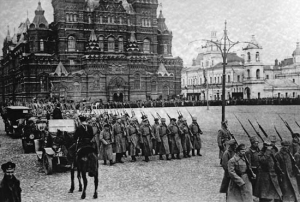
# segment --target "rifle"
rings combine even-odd
[[[161,116],[157,113],[159,112],[156,112],[157,115],[160,120],[161,120]]]
[[[297,175],[300,175],[300,170],[296,163],[295,159],[291,153],[292,152],[288,152],[289,155],[291,159],[294,173]]]
[[[197,125],[199,133],[202,134],[203,134],[202,130],[200,128],[199,123],[198,125],[197,121],[195,125]],[[189,114],[191,118],[192,120],[193,118],[190,112],[185,108],[186,110]]]
[[[288,123],[278,114],[278,115],[285,125],[292,135],[293,135],[293,132]]]
[[[153,118],[155,119],[155,116],[150,112]]]
[[[295,121],[296,125],[300,128],[300,126],[296,120]]]
[[[167,112],[165,110],[165,112],[171,121],[171,118]]]
[[[183,117],[182,113],[178,110],[177,111],[178,115]]]
[[[248,138],[252,138],[251,137],[241,122],[237,117],[235,114],[234,115],[240,124],[246,134],[247,134]]]
[[[275,126],[274,127],[274,128],[281,141],[283,141],[282,137],[281,136],[277,130]]]
[[[264,129],[262,127],[258,122],[256,119],[256,121],[259,127],[265,136],[267,139],[268,137],[268,136]]]
[[[254,173],[251,167],[250,168],[250,164],[246,156],[244,156],[245,161],[247,166],[247,174],[250,179],[256,179],[256,175]]]
[[[259,138],[264,142],[263,138],[261,136],[257,130],[255,128],[249,119],[248,120],[248,121],[256,133]]]

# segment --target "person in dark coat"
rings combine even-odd
[[[99,139],[100,144],[99,153],[99,157],[104,160],[104,165],[108,164],[107,163],[107,159],[110,163],[110,165],[112,165],[114,164],[113,159],[113,149],[112,145],[114,142],[114,137],[111,132],[110,129],[110,125],[105,123],[104,128],[100,133],[98,137]]]
[[[297,181],[292,162],[292,155],[289,150],[289,148],[291,144],[289,141],[282,141],[281,146],[282,144],[282,147],[278,153],[275,156],[279,164],[281,169],[284,173],[282,176],[280,184],[283,196],[283,202],[288,201],[300,201],[299,189],[298,186]]]
[[[289,147],[289,151],[290,151],[292,155],[296,155],[295,154],[300,148],[300,144],[299,144],[300,142],[299,137],[300,139],[300,134],[298,133],[293,133],[292,136],[293,140],[292,138],[292,143]]]
[[[2,169],[4,173],[4,177],[0,183],[0,201],[3,202],[21,202],[21,193],[20,182],[14,175],[15,168],[16,166],[15,164],[11,162],[7,162],[7,163],[1,165],[1,169]]]
[[[60,107],[60,103],[59,102],[56,106],[56,107],[53,111],[53,119],[63,119],[62,114]]]
[[[228,171],[228,161],[234,156],[236,147],[237,145],[236,141],[233,139],[232,139],[228,141],[228,144],[229,146],[225,152],[224,152],[222,160],[222,166],[224,171],[224,175],[222,181],[220,191],[220,193],[226,193],[226,197],[227,197],[227,193],[230,180],[230,177]]]
[[[203,156],[202,155],[200,152],[200,151],[202,147],[202,143],[200,135],[204,134],[203,133],[199,126],[199,124],[197,122],[197,117],[192,117],[192,122],[189,126],[190,130],[193,135],[191,137],[191,141],[193,149],[192,150],[192,156],[195,156],[195,150],[197,151],[197,155],[199,156]]]
[[[272,151],[272,149],[273,145],[269,142],[265,141],[262,150],[260,151],[258,156],[259,160],[259,167],[257,177],[256,185],[254,191],[254,196],[258,197],[260,201],[261,202],[270,202],[274,200],[277,202],[281,201],[282,197],[282,192],[280,187],[278,178],[281,178],[282,172],[276,159]]]
[[[162,160],[163,160],[163,156],[161,155],[165,154],[166,156],[166,160],[171,160],[169,156],[170,153],[169,144],[168,134],[169,132],[168,128],[166,124],[166,120],[165,118],[161,118],[161,123],[158,128],[158,132],[160,137],[161,142],[160,146],[159,155],[159,159]]]
[[[276,145],[277,139],[275,135],[272,135],[270,136],[269,137],[272,147],[271,150],[274,156],[279,150],[278,147]]]
[[[222,162],[223,154],[226,150],[228,146],[227,142],[231,139],[230,132],[228,129],[228,123],[226,119],[225,121],[221,122],[221,128],[218,132],[217,140],[219,149],[219,153],[220,165],[222,165]]]

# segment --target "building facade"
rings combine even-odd
[[[229,53],[227,57],[225,85],[225,89],[226,93],[225,98],[226,100],[235,99],[249,99],[272,98],[282,98],[286,97],[291,98],[300,98],[300,82],[299,78],[300,72],[300,48],[298,42],[296,49],[292,54],[292,58],[287,58],[279,64],[277,58],[274,65],[265,65],[263,59],[263,48],[256,40],[253,35],[250,43],[243,49],[243,53],[240,57],[235,53]],[[182,73],[182,92],[185,97],[190,100],[221,100],[222,96],[223,60],[220,53],[215,45],[209,42],[205,47],[204,51],[198,54],[197,58],[193,60],[193,66],[183,68]],[[215,34],[212,34],[212,40],[215,40]]]
[[[50,25],[44,16],[44,12],[39,1],[32,23],[29,19],[20,24],[17,32],[11,38],[9,30],[3,46],[3,53],[2,66],[4,83],[2,87],[4,97],[18,101],[25,101],[34,98],[47,98],[54,97],[70,100],[79,100],[86,98],[93,100],[116,101],[127,101],[151,99],[166,99],[181,93],[181,71],[184,65],[181,58],[172,56],[172,33],[167,27],[161,10],[157,18],[157,12],[158,4],[157,0],[116,0],[112,1],[102,0],[52,0],[52,5],[54,9],[54,20]]]

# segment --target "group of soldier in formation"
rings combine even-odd
[[[300,189],[300,140],[299,142],[300,136],[298,133],[292,133],[292,141],[282,140],[280,134],[267,136],[269,137],[264,140],[261,136],[249,136],[251,146],[247,149],[244,143],[238,144],[235,138],[228,129],[227,125],[227,121],[222,121],[222,128],[218,133],[218,142],[220,163],[224,170],[224,174],[220,189],[220,193],[226,193],[227,202],[250,202],[254,201],[267,202],[273,201],[278,202],[300,202],[300,196],[299,191]],[[280,149],[275,145],[277,141],[277,137],[279,137],[281,141],[281,147]],[[259,139],[263,140],[263,146],[259,149]]]

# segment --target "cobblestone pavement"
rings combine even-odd
[[[217,202],[225,201],[225,196],[218,193],[223,174],[223,169],[219,167],[218,150],[216,142],[217,130],[219,129],[221,118],[221,107],[212,107],[208,110],[204,107],[199,107],[195,108],[189,107],[188,109],[193,115],[197,115],[199,123],[204,133],[202,137],[203,141],[202,157],[194,157],[186,159],[167,161],[160,161],[157,156],[151,157],[151,161],[148,163],[142,161],[142,157],[138,157],[138,162],[131,163],[128,158],[124,164],[117,164],[113,166],[104,166],[102,161],[99,161],[99,177],[98,200],[92,199],[94,188],[92,178],[88,179],[87,197],[85,201],[123,201],[144,202],[149,201],[158,202],[162,201]],[[81,193],[75,191],[72,195],[68,193],[70,186],[70,175],[69,171],[61,171],[48,176],[43,173],[41,165],[37,160],[36,154],[24,154],[22,148],[20,139],[13,139],[3,134],[3,123],[0,119],[0,128],[1,132],[0,139],[0,164],[10,160],[17,163],[16,173],[16,177],[21,180],[22,196],[23,201],[28,202],[55,201],[79,201]],[[244,135],[241,128],[233,115],[234,112],[241,120],[249,132],[253,134],[253,130],[247,123],[247,118],[253,121],[256,117],[269,134],[274,133],[272,125],[276,124],[285,139],[290,138],[288,132],[275,113],[281,113],[284,118],[288,121],[293,129],[298,132],[300,128],[296,126],[295,121],[300,118],[295,115],[298,111],[298,106],[240,106],[238,107],[227,107],[227,117],[231,131],[240,142],[244,142],[249,145],[246,135]],[[166,116],[165,111],[172,116],[177,117],[177,108],[153,109],[146,108],[142,110],[151,116],[150,112],[158,111],[162,116]],[[183,115],[187,117],[189,124],[190,120],[188,112],[183,108],[179,108]],[[135,109],[137,115],[140,116],[139,109]],[[78,183],[75,178],[76,191],[78,188]],[[1,172],[0,176],[1,180],[3,175]]]

